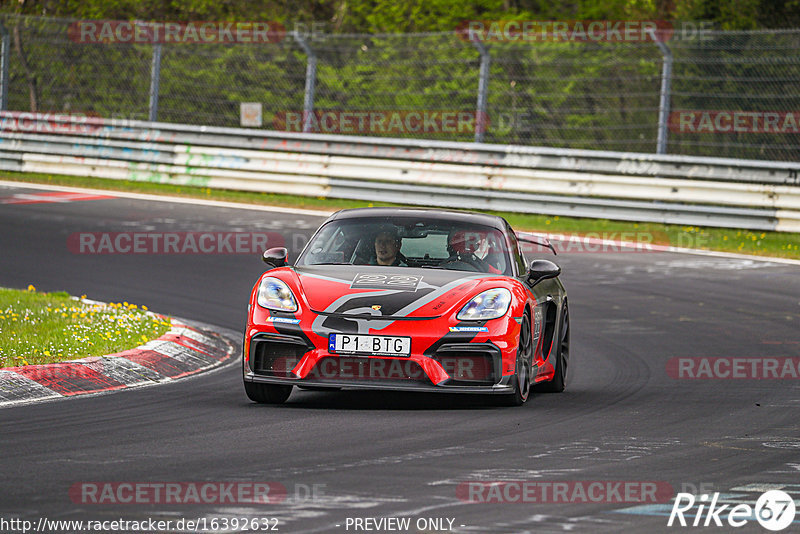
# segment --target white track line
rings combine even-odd
[[[108,190],[80,188],[56,185],[0,180],[0,186],[46,190],[55,190],[59,191],[102,195],[139,200],[153,201],[204,206],[220,207],[238,209],[245,209],[259,211],[318,216],[328,216],[335,212],[330,210],[315,210],[285,207],[269,206],[205,199],[178,197],[150,194],[136,193]]]
[[[163,202],[214,207],[218,207],[290,214],[299,214],[324,217],[335,212],[330,210],[314,210],[285,207],[254,205],[234,202],[166,196],[97,189],[80,188],[56,185],[0,180],[0,187],[29,188],[33,189],[50,190],[103,195],[140,200]],[[742,259],[763,262],[800,266],[800,260],[765,256],[759,256],[716,251],[695,249],[667,246],[662,246],[663,252],[735,259]],[[616,241],[604,241],[608,244],[624,248],[635,248],[640,245]],[[537,234],[543,232],[524,232]]]

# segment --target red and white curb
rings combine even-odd
[[[0,407],[37,401],[93,393],[98,393],[157,384],[195,374],[219,366],[231,358],[235,351],[235,346],[222,336],[199,324],[173,318],[171,329],[162,336],[134,349],[99,357],[91,357],[59,363],[6,368],[0,369]]]
[[[18,193],[8,197],[0,197],[0,204],[28,204],[51,203],[64,203],[93,200],[110,199],[115,197],[108,195],[92,193],[57,191],[44,192],[33,194]]]

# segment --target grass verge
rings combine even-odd
[[[29,286],[28,291],[0,288],[0,368],[51,363],[93,356],[100,356],[134,348],[165,333],[171,323],[147,311],[147,307],[126,303],[97,304],[85,301],[85,296],[77,299],[64,292],[41,293],[35,291],[34,286]]]
[[[564,234],[578,234],[615,240],[619,239],[688,248],[729,252],[744,254],[800,259],[800,233],[768,232],[707,227],[697,227],[651,223],[640,223],[606,220],[509,213],[495,213],[503,216],[518,230]],[[44,174],[5,172],[0,177],[5,180],[154,194],[306,209],[332,210],[371,206],[392,206],[388,203],[296,196],[292,195],[222,190],[167,184]]]

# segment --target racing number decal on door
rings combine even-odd
[[[541,334],[543,318],[542,307],[537,305],[534,310],[534,322],[533,331],[534,333],[532,343],[535,350],[538,346],[539,339]]]
[[[422,276],[404,275],[389,275],[365,273],[358,273],[355,277],[351,285],[351,289],[363,288],[372,289],[383,289],[416,290],[417,286],[422,279]]]

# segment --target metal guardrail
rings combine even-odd
[[[569,35],[532,35],[479,21],[440,32],[391,34],[327,34],[320,25],[295,24],[295,32],[272,34],[260,45],[224,37],[229,23],[218,23],[219,39],[195,47],[191,31],[169,40],[151,38],[159,25],[135,20],[108,39],[106,21],[21,15],[0,12],[0,35],[4,24],[11,36],[10,46],[0,46],[0,58],[7,60],[9,77],[0,77],[0,96],[5,88],[9,109],[95,112],[116,118],[239,127],[242,103],[251,103],[249,118],[258,123],[258,104],[265,127],[320,133],[408,137],[510,144],[784,161],[797,161],[797,111],[800,107],[799,70],[800,28],[719,32],[704,22],[676,21],[649,34],[646,23],[616,38],[619,22],[607,21],[605,37],[584,39],[581,21],[567,21]],[[441,116],[452,112],[474,116],[452,124]],[[433,119],[421,126],[407,114],[416,112]],[[353,114],[375,113],[375,120],[351,120]],[[546,23],[531,33],[553,32]]]
[[[120,121],[42,114],[0,112],[0,170],[77,175],[335,198],[373,200],[422,205],[679,224],[800,232],[800,163],[775,162],[466,143],[308,134],[132,121]]]

